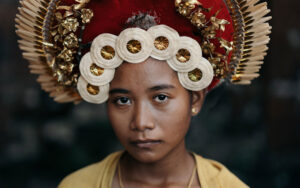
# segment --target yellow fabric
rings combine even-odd
[[[58,188],[110,188],[112,184],[113,178],[115,174],[118,162],[123,152],[121,151],[112,154],[108,156],[100,162],[90,165],[71,174],[65,178],[63,180],[59,185]],[[196,161],[198,177],[202,188],[245,188],[249,187],[241,181],[234,175],[225,167],[221,164],[217,162],[212,160],[206,159],[198,155],[194,154]]]

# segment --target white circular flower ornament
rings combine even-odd
[[[146,31],[142,29],[138,28],[130,28],[122,31],[119,36],[116,43],[116,48],[117,52],[122,59],[127,62],[132,63],[140,63],[146,60],[150,55],[153,49],[152,40],[153,42],[151,35]]]
[[[99,86],[107,84],[114,78],[115,69],[112,69],[102,68],[97,65],[93,62],[91,58],[90,53],[86,53],[82,58],[79,66],[81,75],[87,80],[87,82],[93,85]]]
[[[109,95],[109,84],[108,84],[101,86],[96,86],[89,84],[81,75],[78,80],[77,87],[79,93],[84,100],[91,103],[98,104],[105,102],[108,99]]]

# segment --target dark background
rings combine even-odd
[[[214,159],[224,164],[251,187],[269,187],[276,188],[299,187],[300,167],[300,129],[299,121],[300,113],[300,72],[299,61],[300,51],[299,0],[272,0],[268,1],[273,17],[271,24],[273,28],[272,38],[268,55],[261,71],[262,76],[254,81],[251,86],[234,86],[225,84],[216,89],[209,94],[200,115],[193,119],[190,131],[187,137],[188,148],[206,157]],[[105,105],[94,105],[85,103],[75,106],[71,104],[57,104],[43,91],[35,80],[37,76],[29,74],[26,61],[22,59],[21,54],[16,42],[17,37],[14,31],[14,20],[18,4],[18,0],[0,0],[0,119],[0,187],[46,188],[56,187],[62,178],[71,172],[84,166],[100,160],[110,153],[121,148],[113,133],[106,116]]]

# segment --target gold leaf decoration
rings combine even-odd
[[[70,33],[69,36],[68,34],[64,40],[63,45],[68,48],[71,49],[69,48],[74,48],[78,47],[78,40],[77,35],[76,37],[74,33]]]
[[[67,34],[69,32],[76,32],[79,25],[79,21],[78,23],[77,18],[75,18],[69,17],[65,19],[61,24],[61,26],[62,26],[64,30],[63,34]]]
[[[81,17],[82,21],[84,24],[89,23],[94,15],[92,10],[90,9],[83,8],[81,11]]]
[[[191,23],[197,27],[200,28],[204,27],[206,24],[206,17],[201,10],[202,9],[199,9],[193,13],[191,17]]]
[[[175,0],[175,5],[177,9],[178,12],[184,16],[188,16],[197,5],[201,5],[201,3],[197,0]]]
[[[209,8],[204,8],[201,3],[196,0],[192,1],[184,0],[175,0],[175,5],[178,12],[185,17],[190,20],[192,24],[196,27],[201,35],[201,42],[200,44],[203,51],[203,54],[207,56],[214,69],[215,77],[220,78],[218,79],[224,78],[228,75],[229,71],[227,64],[228,58],[227,60],[227,56],[233,49],[233,42],[231,41],[229,42],[221,38],[217,37],[217,31],[221,31],[224,32],[229,21],[222,19],[217,18],[218,14],[219,14],[220,10],[218,11],[212,16],[208,19],[203,12],[209,12],[212,10]],[[226,54],[219,54],[215,51],[216,47],[212,40],[217,39],[220,44],[220,47],[225,49]]]
[[[79,76],[78,63],[75,58],[79,45],[79,39],[75,34],[80,26],[85,24],[89,22],[92,17],[92,13],[89,11],[82,11],[87,14],[82,18],[81,9],[76,10],[75,8],[76,4],[69,6],[60,5],[62,1],[58,0],[21,0],[21,6],[16,17],[16,33],[20,36],[19,47],[26,52],[22,54],[29,62],[30,72],[39,75],[37,80],[41,85],[43,90],[50,93],[50,97],[54,97],[55,101],[60,103],[71,102],[78,103],[81,99],[77,91],[76,85]],[[75,2],[80,3],[82,8],[90,1],[84,0]],[[28,17],[26,11],[28,11],[37,16]],[[85,19],[85,23],[81,20]],[[26,35],[23,34],[25,31]]]

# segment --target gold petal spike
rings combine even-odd
[[[255,66],[257,67],[238,67],[237,70],[237,74],[244,73],[256,73],[262,68],[259,66]]]
[[[44,52],[44,50],[39,50],[37,49],[24,46],[20,46],[20,49],[27,52],[34,53],[43,54]]]
[[[252,17],[256,19],[260,19],[261,18],[271,12],[270,11],[269,9],[263,9],[262,11],[252,12],[251,11],[247,17],[250,16],[248,17]]]
[[[42,46],[34,43],[31,41],[30,42],[23,40],[18,40],[18,43],[21,45],[32,48],[41,49],[42,49]]]
[[[54,98],[54,101],[58,102],[62,102],[63,101],[68,100],[69,96],[69,93],[66,92],[62,94],[57,96],[57,97]]]
[[[29,65],[29,67],[30,69],[43,70],[47,69],[48,67],[42,64],[33,64]]]
[[[235,84],[250,84],[251,80],[259,76],[259,74],[255,74],[260,70],[261,65],[263,64],[263,60],[266,55],[266,51],[268,50],[267,44],[269,43],[270,39],[268,35],[271,33],[271,27],[268,22],[271,18],[271,16],[266,16],[270,11],[267,7],[267,2],[259,3],[259,0],[225,0],[233,19],[233,24],[235,32],[234,34],[233,49],[233,57],[232,55],[233,62],[230,63],[235,67],[231,78],[231,82]]]
[[[260,3],[254,6],[248,6],[250,7],[246,10],[252,12],[253,12],[265,10],[267,9],[267,3],[265,2],[261,3]]]
[[[38,8],[40,8],[41,7],[39,3],[37,1],[33,0],[29,0],[28,2],[29,2],[34,6]]]
[[[44,82],[40,84],[44,87],[53,87],[57,85],[53,82]]]
[[[272,17],[270,16],[266,17],[264,17],[260,19],[256,20],[255,19],[252,23],[248,24],[253,26],[261,24],[266,22],[270,20],[271,20]],[[247,22],[246,25],[248,25]]]
[[[45,12],[41,11],[40,7],[35,6],[34,4],[30,3],[30,1],[24,1],[24,7],[26,7],[30,10],[39,14],[39,15],[44,17],[45,16]]]
[[[22,25],[25,24],[32,27],[33,26],[37,25],[36,24],[35,22],[31,22],[33,21],[29,19],[24,16],[18,15],[17,14],[17,18],[15,20],[18,24]]]
[[[53,97],[53,98],[63,94],[65,92],[63,87],[58,87],[60,88],[56,87],[51,91],[50,96]]]
[[[239,63],[241,64],[237,65],[241,67],[246,66],[258,66],[263,64],[263,62],[261,61],[252,61],[250,62]]]
[[[35,28],[32,27],[24,24],[20,25],[16,25],[16,28],[20,30],[24,30],[34,33],[35,32]]]
[[[247,2],[247,6],[253,6],[259,2],[259,0],[248,0]]]
[[[37,80],[39,82],[48,82],[53,80],[53,77],[50,75],[40,75]]]
[[[23,11],[29,15],[34,18],[39,18],[43,19],[39,14],[38,12],[34,12],[31,10],[27,8],[23,7],[23,9],[22,7]]]
[[[38,75],[47,73],[47,71],[46,70],[36,69],[31,69],[30,72],[32,74],[38,74]]]
[[[251,83],[251,81],[249,80],[242,80],[238,81],[233,81],[231,82],[237,85],[250,85]]]

